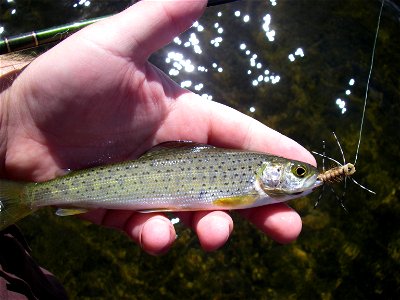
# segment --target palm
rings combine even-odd
[[[11,88],[19,91],[17,101],[9,101],[7,129],[8,136],[5,163],[6,176],[14,178],[29,180],[47,180],[55,176],[63,168],[73,169],[136,157],[155,144],[168,140],[184,139],[224,146],[266,151],[314,163],[309,153],[294,143],[238,112],[213,102],[206,101],[176,85],[163,73],[146,61],[147,57],[189,25],[200,12],[200,7],[188,2],[185,7],[162,3],[153,4],[141,3],[117,16],[80,32],[37,59],[20,75]],[[87,215],[92,221],[124,229],[149,252],[158,253],[173,241],[166,241],[156,245],[153,240],[143,241],[143,236],[154,235],[154,226],[144,234],[144,224],[154,217],[159,221],[162,217],[158,214],[144,216],[130,212],[108,212],[101,210]],[[299,218],[285,206],[281,205],[256,211],[246,211],[256,224],[282,242],[293,239],[299,232]],[[222,218],[226,221],[227,237],[232,227],[232,221],[227,214],[221,212],[212,214],[200,213],[180,215],[195,228],[205,249],[214,249],[225,241],[218,234]],[[292,214],[292,222],[297,222],[297,229],[277,233],[276,224],[266,224],[265,219],[277,212]],[[148,36],[127,27],[127,19],[135,19],[146,24],[152,18],[144,16],[140,9],[156,15],[160,20],[157,28],[153,23]],[[161,15],[154,9],[143,10],[150,5],[162,6]],[[211,235],[203,232],[217,228]],[[161,36],[157,43],[151,36]],[[214,219],[216,226],[208,226]],[[136,41],[128,44],[124,39]],[[162,236],[165,231],[155,233]],[[212,241],[213,233],[217,241]],[[106,31],[106,39],[102,35]]]
[[[7,165],[22,172],[39,163],[43,164],[43,157],[36,154],[50,152],[61,168],[79,168],[138,155],[155,143],[156,134],[167,117],[172,103],[180,93],[184,92],[163,74],[147,62],[140,62],[140,66],[123,58],[114,55],[97,46],[88,46],[82,43],[77,55],[69,58],[66,66],[54,68],[58,61],[53,61],[47,57],[34,62],[21,76],[29,77],[31,89],[24,91],[24,97],[17,102],[11,102],[12,108],[19,111],[19,115],[12,115],[12,122],[24,122],[23,132],[16,132],[13,136],[17,141],[13,143],[10,152],[19,154],[8,159]],[[28,148],[32,156],[30,162],[25,161],[18,155],[25,156],[23,149]],[[66,47],[59,47],[52,52],[64,52]],[[82,71],[82,62],[91,67]],[[170,139],[174,137],[163,136],[159,138]]]

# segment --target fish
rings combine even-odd
[[[316,167],[306,163],[269,154],[251,151],[220,148],[188,141],[173,141],[159,144],[135,160],[99,166],[87,169],[72,171],[63,176],[44,182],[20,182],[0,180],[0,229],[7,227],[42,207],[49,206],[58,206],[57,214],[63,216],[81,213],[98,208],[128,210],[143,212],[214,210],[226,210],[241,209],[282,202],[307,195],[323,183],[318,177],[319,173]]]

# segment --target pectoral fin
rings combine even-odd
[[[257,199],[259,195],[246,195],[242,196],[233,196],[229,197],[219,198],[213,201],[213,205],[220,206],[230,208],[237,208],[246,206],[247,207],[251,206]]]

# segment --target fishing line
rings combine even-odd
[[[364,105],[362,115],[360,129],[359,134],[359,138],[355,157],[354,164],[355,166],[357,161],[360,145],[361,144],[362,132],[363,128],[366,109],[368,97],[369,87],[372,72],[373,68],[375,52],[376,48],[377,40],[380,27],[381,18],[384,4],[385,0],[382,0],[382,2],[378,19],[374,42],[373,47],[370,66],[365,95],[364,101]]]
[[[381,18],[383,10],[385,0],[383,0],[381,5],[377,23],[376,29],[373,46],[371,57],[369,72],[367,80],[365,95],[364,99],[364,103],[361,121],[359,133],[359,136],[353,168],[356,164],[360,147],[364,122],[367,103],[368,98],[369,86],[373,68],[377,41],[378,36],[380,27]],[[338,144],[341,153],[343,158],[343,165],[334,159],[326,156],[325,153],[321,154],[317,152],[313,151],[311,152],[317,155],[322,156],[323,160],[323,165],[325,159],[326,158],[336,163],[343,168],[346,166],[344,154],[340,144],[337,138],[335,133],[333,131],[333,134]],[[348,175],[344,173],[343,177],[345,181],[345,188],[346,186],[346,181],[347,177],[351,179],[357,185],[371,193],[376,194],[375,192],[363,186]],[[322,192],[316,202],[314,208],[317,206],[320,201],[322,194]],[[327,172],[331,172],[334,168],[332,169],[320,174],[326,174]],[[341,206],[347,211],[344,206],[342,201],[340,201]],[[341,174],[335,177],[340,178]],[[324,182],[330,180],[323,180]],[[343,192],[342,199],[344,196]],[[323,170],[325,169],[324,165]],[[325,143],[324,148],[325,150]]]

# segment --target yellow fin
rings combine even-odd
[[[82,214],[88,212],[88,210],[83,208],[58,208],[56,212],[56,215],[59,216],[69,216],[73,215]]]
[[[229,197],[219,198],[213,201],[213,204],[219,206],[224,206],[233,208],[236,207],[249,206],[254,203],[257,199],[259,195],[247,195],[243,196],[235,196]]]

